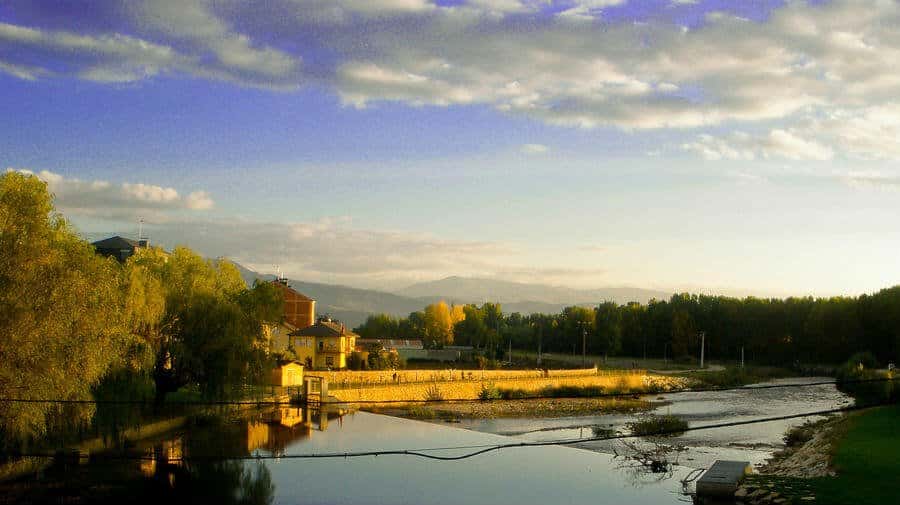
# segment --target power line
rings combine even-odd
[[[881,404],[860,405],[741,421],[736,421],[675,429],[660,430],[639,435],[635,434],[619,434],[586,438],[499,444],[489,444],[413,449],[382,450],[335,453],[317,453],[274,455],[248,455],[240,456],[206,455],[181,457],[168,459],[169,462],[187,461],[264,460],[297,459],[345,459],[370,456],[387,456],[394,455],[413,456],[442,461],[457,461],[504,449],[555,446],[565,446],[591,442],[680,434],[685,432],[741,426],[806,417],[819,416],[865,410],[895,404],[890,402]],[[154,460],[153,456],[142,456],[109,454],[90,456],[99,460]],[[57,453],[35,453],[13,452],[3,455],[17,457],[57,457]],[[478,449],[465,454],[453,456],[434,455],[429,452],[465,449]]]
[[[657,391],[600,393],[588,396],[584,395],[559,396],[549,395],[537,395],[518,398],[498,398],[490,399],[468,398],[430,399],[353,400],[341,400],[314,402],[320,405],[377,404],[430,404],[476,402],[485,403],[524,400],[555,399],[632,398],[636,396],[663,395],[690,393],[702,393],[736,391],[746,391],[842,384],[843,385],[900,381],[900,377],[887,378],[841,381],[830,380],[816,382],[725,387],[689,388]],[[293,402],[276,400],[210,400],[188,401],[166,401],[160,404],[152,400],[96,400],[25,398],[0,398],[0,402],[21,403],[95,404],[100,405],[148,405],[171,406],[200,405],[235,405],[262,406],[297,405]],[[354,389],[345,389],[334,392],[348,392]]]

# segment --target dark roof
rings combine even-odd
[[[328,321],[320,321],[313,325],[290,333],[291,336],[335,337],[346,336],[356,337],[357,335],[342,325],[344,324]]]
[[[114,236],[109,238],[97,241],[92,243],[93,246],[98,249],[132,249],[139,246],[138,241],[136,241],[119,236]]]
[[[424,348],[422,340],[414,339],[376,339],[358,338],[356,341],[357,346],[365,346],[369,344],[380,344],[384,347],[390,349],[422,349]]]

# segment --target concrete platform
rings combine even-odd
[[[732,496],[744,478],[751,470],[750,462],[740,461],[729,461],[717,460],[698,480],[696,484],[696,493],[698,498],[724,498]]]

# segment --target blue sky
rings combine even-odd
[[[167,246],[183,243],[210,255],[225,255],[266,272],[277,266],[294,278],[387,289],[451,274],[591,287],[618,285],[755,295],[854,294],[900,283],[900,224],[900,80],[890,66],[900,55],[900,7],[894,2],[774,2],[578,0],[555,2],[521,0],[277,0],[260,9],[241,1],[12,2],[0,6],[0,167],[31,172],[47,180],[60,208],[88,237],[110,232],[135,233],[141,217],[155,240]]]

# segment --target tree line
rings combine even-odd
[[[446,316],[434,316],[445,311],[431,305],[402,319],[383,314],[371,316],[355,331],[362,336],[372,338],[424,339],[426,346],[435,347],[452,344],[474,346],[490,358],[501,358],[508,346],[521,350],[581,354],[583,341],[587,354],[661,358],[689,361],[699,356],[701,342],[705,342],[705,353],[708,359],[739,361],[743,352],[746,360],[759,364],[781,365],[842,363],[853,353],[869,351],[883,364],[900,359],[900,286],[856,297],[815,298],[811,297],[768,298],[675,294],[668,300],[651,300],[648,304],[607,302],[591,307],[570,305],[557,314],[503,314],[500,304],[466,305],[452,307],[463,316],[448,326]]]
[[[181,246],[168,253],[159,248],[139,248],[123,263],[98,255],[55,208],[45,183],[33,176],[10,171],[0,176],[0,361],[0,398],[31,398],[73,400],[150,398],[162,403],[165,395],[188,385],[205,397],[224,397],[239,384],[258,383],[271,364],[262,329],[264,321],[277,321],[283,316],[282,292],[266,282],[248,288],[235,265],[226,260],[209,260]],[[56,428],[87,425],[99,414],[92,404],[28,403],[0,401],[0,437],[6,446],[20,445],[41,439]]]

